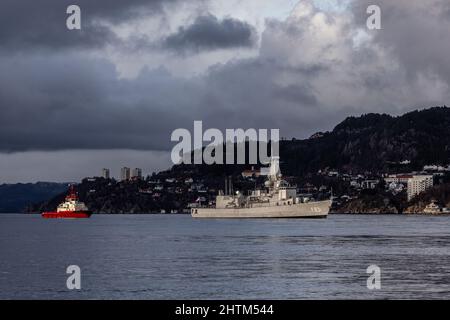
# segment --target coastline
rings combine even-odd
[[[450,217],[450,213],[443,213],[437,214],[416,212],[412,213],[408,213],[378,212],[336,212],[330,211],[328,216],[336,216],[340,215],[353,216],[411,216],[446,216]],[[128,213],[95,213],[94,211],[93,216],[99,215],[102,216],[114,216],[131,215],[138,216],[149,215],[172,216],[190,216],[190,213],[162,213],[158,212]],[[0,215],[31,215],[36,216],[42,214],[39,212],[2,212]]]

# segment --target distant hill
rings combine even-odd
[[[427,164],[450,164],[450,108],[443,106],[407,113],[401,116],[392,116],[385,114],[367,114],[356,117],[349,117],[339,124],[331,132],[322,132],[304,140],[293,139],[280,141],[281,170],[285,175],[301,177],[324,169],[337,170],[343,173],[390,172],[407,171],[420,169]],[[204,175],[231,174],[236,174],[249,167],[245,165],[197,165],[195,170],[200,170]],[[185,165],[181,167],[193,169],[193,166]],[[180,170],[175,167],[171,170]]]
[[[39,183],[34,183],[2,184],[0,186],[0,213],[15,213],[24,212],[28,205],[46,200],[66,191],[68,187],[68,183],[37,182]]]
[[[339,182],[319,177],[318,171],[336,170],[340,173],[374,175],[393,172],[406,172],[419,169],[428,164],[450,164],[450,108],[443,106],[407,113],[401,116],[392,116],[385,114],[367,114],[356,117],[349,117],[339,124],[331,132],[322,132],[304,140],[293,139],[280,141],[281,170],[284,176],[290,176],[290,181],[300,186],[306,182],[319,186],[324,185],[332,188],[336,195],[345,194],[348,190]],[[79,186],[80,196],[93,211],[105,213],[143,213],[173,210],[181,210],[199,197],[213,198],[218,189],[223,189],[224,176],[234,176],[235,190],[245,191],[254,188],[256,183],[261,183],[262,179],[250,183],[241,177],[241,172],[251,166],[247,165],[183,165],[175,165],[170,169],[154,175],[151,179],[164,188],[162,192],[145,193],[146,189],[153,188],[149,181],[140,181],[120,183],[114,181],[98,180],[94,182],[85,179]],[[375,212],[399,212],[407,207],[405,200],[394,198],[388,199],[384,196],[367,195],[359,202],[344,210],[355,210]],[[30,207],[29,211],[41,211],[45,209],[53,209],[65,196],[62,194],[54,198],[48,197],[46,201]],[[209,191],[206,195],[197,191],[191,191],[189,186],[183,181],[187,178],[193,178],[195,182],[200,182]],[[175,179],[173,183],[165,181]]]
[[[384,114],[368,114],[357,117],[350,117],[339,124],[331,131],[312,139],[291,141],[285,141],[281,144],[280,153],[287,174],[298,175],[315,172],[320,169],[330,168],[345,172],[382,171],[398,170],[402,168],[401,162],[407,160],[411,162],[408,168],[402,169],[420,169],[427,164],[448,164],[450,157],[450,108],[444,107],[438,107],[424,110],[411,112],[397,117]]]

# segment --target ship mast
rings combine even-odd
[[[269,180],[274,181],[278,181],[281,176],[281,171],[279,165],[279,159],[281,158],[273,156],[272,158],[271,156],[271,162],[269,172]]]
[[[77,193],[73,184],[71,186],[70,184],[69,192],[67,196],[66,195],[66,200],[70,201],[71,200],[77,200],[78,198]]]

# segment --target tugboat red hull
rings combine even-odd
[[[54,218],[67,219],[88,218],[92,215],[92,211],[64,211],[62,212],[43,212],[42,215],[43,218]]]

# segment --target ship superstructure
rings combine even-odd
[[[264,189],[252,191],[247,197],[238,192],[229,194],[228,195],[221,193],[216,197],[216,206],[213,208],[195,208],[191,209],[191,216],[197,218],[322,218],[327,217],[331,204],[331,200],[319,201],[312,201],[298,197],[296,187],[288,184],[282,177],[279,165],[279,157],[272,157],[269,169],[263,168],[267,171],[267,179],[264,185]]]
[[[48,218],[89,218],[92,213],[84,203],[79,200],[78,195],[73,185],[70,188],[69,194],[65,197],[65,201],[58,205],[57,210],[53,212],[43,212],[41,217]]]

